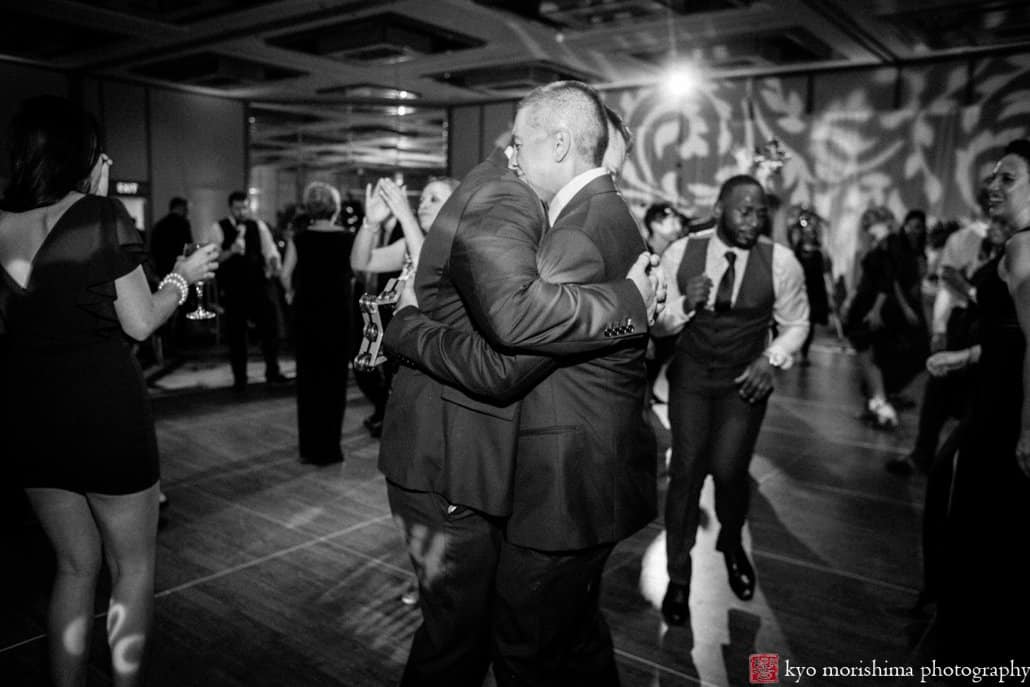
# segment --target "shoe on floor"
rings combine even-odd
[[[724,553],[729,585],[737,597],[742,600],[750,600],[753,596],[756,583],[756,574],[742,546],[738,546]]]
[[[670,581],[663,599],[661,609],[663,618],[669,626],[682,626],[688,623],[690,618],[689,599],[689,585]]]
[[[419,599],[419,590],[417,584],[413,582],[411,582],[406,590],[400,597],[401,603],[408,606],[412,606],[417,604]]]

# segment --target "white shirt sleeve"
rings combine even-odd
[[[219,222],[215,222],[209,229],[205,239],[207,242],[215,244],[220,250],[224,239],[224,234]]]
[[[680,292],[677,280],[677,276],[684,254],[688,239],[684,238],[676,241],[667,247],[661,258],[660,267],[666,277],[667,285],[667,299],[666,306],[658,317],[651,330],[652,335],[660,337],[669,336],[679,333],[687,322],[693,318],[694,312],[684,312],[684,295]]]
[[[789,357],[800,349],[809,331],[809,306],[802,267],[792,252],[784,246],[775,243],[773,253],[773,282],[775,298],[773,315],[779,329],[779,336],[768,345],[767,351]]]
[[[259,232],[262,254],[265,259],[266,265],[274,271],[281,267],[281,257],[276,247],[270,230],[266,223],[261,220],[256,220]]]

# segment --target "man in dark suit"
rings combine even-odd
[[[610,636],[598,606],[601,571],[614,543],[651,521],[655,511],[654,439],[643,415],[646,381],[643,360],[646,343],[642,323],[618,315],[595,335],[581,341],[522,345],[498,342],[488,315],[470,304],[476,326],[483,315],[482,336],[474,329],[432,319],[419,291],[424,316],[409,307],[398,312],[386,335],[386,347],[450,385],[442,387],[443,398],[462,394],[493,419],[474,428],[488,440],[504,443],[450,460],[461,488],[479,498],[490,493],[504,501],[488,520],[478,557],[465,564],[466,578],[441,575],[435,590],[423,569],[419,578],[433,593],[449,595],[456,605],[468,600],[469,582],[493,610],[494,670],[499,684],[618,684]],[[631,268],[645,244],[606,170],[600,167],[607,118],[595,94],[581,84],[558,83],[534,92],[520,106],[515,125],[513,166],[549,205],[554,226],[543,237],[536,260],[540,277],[551,283],[610,283]],[[478,231],[451,252],[468,271],[469,285],[489,292],[506,249],[489,260],[466,259],[466,250],[494,251],[498,249]],[[447,426],[443,438],[446,445],[461,444],[472,437],[471,427]],[[567,353],[563,358],[501,354],[513,348]],[[420,549],[432,552],[442,541],[427,529]],[[485,663],[478,674],[468,673],[466,684],[480,684]],[[509,294],[479,294],[504,303]],[[528,392],[523,403],[499,407]],[[482,617],[471,627],[485,635]],[[447,510],[461,520],[462,507]],[[493,485],[474,476],[492,475]],[[421,273],[430,255],[423,251]]]
[[[188,217],[188,201],[181,197],[173,197],[170,202],[168,214],[155,224],[151,232],[150,252],[156,277],[159,279],[171,272],[178,257],[183,255],[185,246],[193,241],[191,227]]]

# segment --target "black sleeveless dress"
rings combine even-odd
[[[329,463],[341,460],[341,432],[346,402],[348,369],[350,361],[349,331],[352,273],[348,260],[354,235],[343,231],[321,231],[308,229],[298,233],[293,240],[297,254],[297,266],[292,278],[295,343],[299,450],[302,460],[313,463]]]
[[[1030,480],[1019,468],[1014,453],[1020,435],[1023,394],[1022,372],[1025,343],[1008,285],[999,275],[997,259],[977,272],[978,336],[982,352],[975,372],[973,404],[965,425],[957,459],[948,523],[952,553],[938,612],[940,648],[945,658],[962,661],[1030,661],[1030,640],[1026,638],[1025,623],[1030,611],[1030,593],[1027,589],[1030,532]]]
[[[153,421],[143,376],[113,309],[116,296],[114,280],[131,272],[146,259],[142,238],[124,207],[115,199],[86,195],[70,206],[48,233],[32,262],[29,281],[24,289],[0,268],[0,439],[4,447],[4,461],[20,486],[56,488],[85,493],[124,494],[142,491],[158,480],[158,455]]]

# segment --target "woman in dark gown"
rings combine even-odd
[[[867,418],[878,428],[893,429],[898,425],[897,413],[888,398],[901,392],[923,368],[928,351],[928,338],[920,304],[918,271],[907,240],[898,233],[893,213],[887,207],[869,208],[863,215],[861,223],[872,244],[861,261],[861,277],[847,312],[845,328],[848,337],[857,353],[857,360],[867,398],[866,407]]]
[[[805,206],[801,206],[793,223],[788,229],[788,236],[792,249],[802,268],[805,279],[806,294],[808,298],[810,311],[809,318],[810,325],[808,334],[800,350],[801,364],[806,367],[809,363],[809,350],[815,334],[815,324],[824,325],[828,324],[830,311],[827,284],[830,266],[821,244],[820,234],[822,219]]]
[[[972,409],[964,429],[957,458],[949,519],[953,561],[944,578],[937,620],[939,657],[954,661],[1026,664],[1030,657],[1030,643],[1025,624],[1030,612],[1030,591],[1026,588],[1030,518],[1030,396],[1027,392],[1026,336],[1030,330],[1030,140],[1012,142],[996,167],[989,186],[991,214],[1018,228],[1008,242],[995,270],[983,270],[975,286],[979,311],[979,361]]]
[[[341,462],[344,458],[340,443],[346,400],[350,345],[348,332],[352,273],[348,260],[354,236],[336,222],[341,208],[340,195],[336,189],[322,182],[312,182],[304,191],[304,210],[310,221],[307,227],[297,232],[288,245],[282,277],[288,293],[292,294],[297,371],[297,408],[300,462],[322,465]]]
[[[146,258],[141,236],[122,204],[106,197],[108,158],[102,154],[96,121],[65,99],[45,95],[23,102],[8,131],[12,175],[0,205],[0,435],[5,467],[24,491],[55,551],[57,564],[48,616],[51,677],[55,685],[85,685],[91,631],[94,625],[94,597],[104,552],[112,576],[107,624],[114,686],[138,685],[142,678],[141,662],[148,641],[152,607],[158,501],[158,461],[155,433],[144,380],[124,335],[141,340],[153,333],[186,298],[188,284],[213,277],[217,249],[209,246],[180,261],[152,295],[141,267]]]

